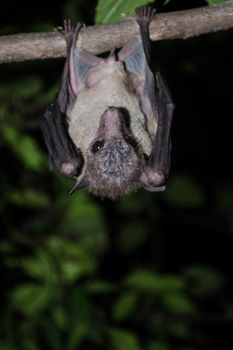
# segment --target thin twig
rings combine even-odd
[[[150,33],[152,41],[179,38],[185,39],[206,33],[233,28],[233,1],[228,1],[223,4],[212,6],[207,6],[195,9],[168,13],[166,14],[157,14],[151,24],[150,29]],[[64,39],[58,33],[53,32],[49,33],[36,33],[9,35],[0,37],[0,63],[6,62],[23,61],[37,59],[64,57],[66,52]],[[114,47],[120,48],[138,29],[134,19],[128,19],[124,21],[105,25],[91,26],[85,28],[81,31],[77,45],[83,48],[94,54],[98,54],[109,50]]]

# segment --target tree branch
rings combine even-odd
[[[200,35],[206,33],[229,29],[233,27],[233,1],[229,1],[225,3],[213,6],[208,6],[195,9],[156,15],[150,26],[150,34],[153,41],[168,39],[180,38],[184,39]],[[0,63],[38,59],[62,57],[66,56],[66,47],[64,39],[57,33],[52,32],[50,33],[36,33],[9,35],[0,37]],[[113,47],[121,47],[138,30],[136,22],[133,17],[124,21],[110,24],[87,27],[81,31],[77,45],[85,49],[94,54],[98,54],[109,50]]]

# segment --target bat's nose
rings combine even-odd
[[[101,117],[100,124],[100,130],[106,140],[114,138],[123,138],[122,125],[122,114],[119,109],[120,108],[114,107],[109,107],[103,114]]]

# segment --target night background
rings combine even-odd
[[[124,198],[114,201],[99,199],[83,191],[67,196],[75,181],[63,177],[55,170],[49,170],[47,153],[39,127],[39,118],[58,90],[64,59],[56,59],[0,65],[0,157],[1,161],[0,186],[0,258],[1,291],[0,306],[0,350],[74,349],[97,350],[101,349],[126,350],[201,350],[233,348],[232,334],[233,330],[233,235],[232,130],[233,30],[228,30],[185,40],[167,40],[153,43],[153,63],[166,79],[176,106],[172,131],[172,166],[166,191],[162,193],[149,193],[142,189]],[[50,31],[68,18],[94,25],[96,0],[45,1],[38,2],[7,2],[1,5],[0,35]],[[156,2],[161,12],[180,10],[207,5],[205,1],[172,0],[163,6],[164,1]]]

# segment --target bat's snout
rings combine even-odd
[[[123,128],[124,126],[124,118],[122,113],[118,107],[109,107],[102,115],[100,121],[99,133],[101,137],[103,137],[106,141],[114,138],[119,139],[124,138]]]

